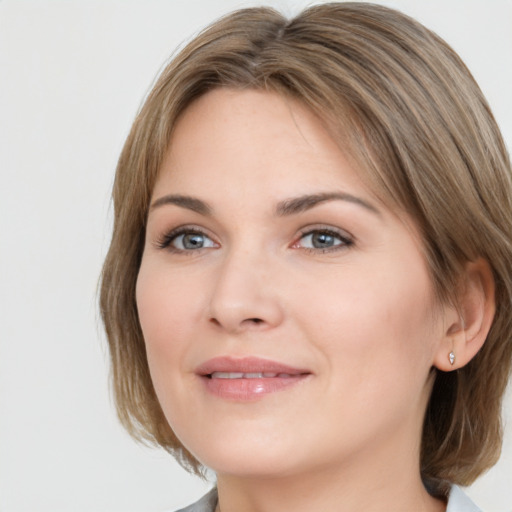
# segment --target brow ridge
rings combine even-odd
[[[369,211],[380,215],[379,210],[370,203],[358,197],[348,193],[342,192],[322,192],[324,193],[306,194],[301,196],[280,201],[276,206],[275,213],[278,217],[288,216],[304,212],[322,203],[335,200],[346,201],[361,206]],[[211,206],[203,200],[190,196],[178,194],[169,194],[159,198],[153,202],[150,208],[151,210],[166,205],[174,205],[185,208],[205,216],[211,216],[212,212]]]
[[[363,199],[348,193],[342,192],[323,192],[325,193],[308,194],[294,198],[289,199],[279,202],[276,207],[276,216],[285,216],[297,214],[308,210],[322,203],[335,200],[340,200],[349,202],[360,206],[376,214],[381,215],[378,209],[370,203]]]
[[[151,210],[166,205],[174,205],[191,210],[202,215],[210,216],[212,212],[212,209],[210,205],[204,201],[194,197],[178,194],[170,194],[161,197],[153,202],[150,208]]]

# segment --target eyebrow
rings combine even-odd
[[[361,206],[367,210],[378,215],[382,214],[377,208],[368,202],[354,195],[342,192],[327,192],[325,193],[309,194],[286,200],[279,202],[276,207],[276,216],[288,216],[306,211],[322,203],[335,200],[340,200],[349,202]]]
[[[327,192],[323,193],[308,194],[294,198],[287,199],[279,202],[276,206],[275,211],[276,216],[282,217],[297,214],[308,210],[322,203],[335,200],[346,201],[358,205],[375,214],[380,215],[380,211],[374,206],[368,202],[354,195],[342,192]],[[151,210],[166,205],[175,205],[195,212],[205,216],[211,216],[213,209],[209,204],[202,200],[189,196],[184,195],[170,194],[162,197],[154,201],[150,208]]]
[[[180,195],[174,195],[170,194],[162,197],[153,202],[150,208],[151,210],[166,205],[175,205],[183,208],[188,209],[205,216],[210,216],[212,212],[211,206],[207,203],[199,199],[190,196]]]

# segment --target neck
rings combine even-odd
[[[370,450],[366,457],[358,457],[358,464],[348,462],[342,466],[330,466],[318,467],[309,472],[281,476],[271,475],[260,477],[218,474],[219,507],[221,512],[280,512],[284,510],[292,510],[296,512],[309,512],[313,510],[335,510],[339,512],[382,512],[392,511],[444,512],[447,504],[430,496],[425,489],[422,483],[419,470],[419,454],[414,460],[404,464],[403,456],[410,455],[405,452],[382,455]]]

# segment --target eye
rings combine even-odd
[[[312,251],[317,250],[323,252],[331,250],[335,250],[347,247],[353,244],[353,241],[348,234],[342,234],[336,231],[329,229],[315,229],[304,233],[294,245],[294,247],[307,249]]]
[[[188,228],[180,228],[182,229],[175,230],[165,235],[158,243],[158,247],[163,249],[167,248],[176,252],[185,252],[198,250],[200,249],[217,247],[217,245],[211,238],[201,231]]]
[[[205,235],[201,233],[195,233],[187,233],[181,234],[177,236],[172,240],[171,244],[176,248],[182,250],[195,250],[207,247],[213,247],[214,245],[213,241]]]

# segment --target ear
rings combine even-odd
[[[495,310],[495,283],[491,268],[486,260],[480,258],[466,264],[465,273],[461,276],[460,291],[457,297],[457,307],[446,307],[444,316],[445,322],[445,330],[443,338],[436,351],[434,362],[435,367],[443,371],[450,371],[463,367],[474,357],[484,344],[493,321]],[[455,357],[452,365],[450,359],[450,353]]]

